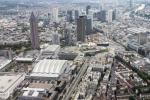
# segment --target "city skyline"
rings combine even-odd
[[[149,100],[150,96],[150,4],[149,0],[0,0],[0,100]]]

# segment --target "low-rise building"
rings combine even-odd
[[[40,55],[37,60],[49,59],[56,58],[57,58],[58,54],[60,50],[60,46],[58,45],[48,45],[46,48],[42,49]]]
[[[7,73],[0,73],[0,98],[1,100],[5,100],[8,99],[17,87],[18,86],[19,86],[21,82],[25,79],[25,74],[21,74]]]
[[[69,66],[67,62],[67,60],[55,60],[43,59],[45,60],[41,60],[36,64],[35,65],[30,76],[31,78],[36,79],[41,79],[41,80],[45,79],[47,80],[56,79],[65,72],[68,66]]]

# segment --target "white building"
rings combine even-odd
[[[32,58],[27,58],[19,57],[15,59],[17,63],[18,62],[30,62],[30,63],[34,62],[34,59]]]
[[[89,9],[89,14],[87,15],[87,24],[89,24],[90,26],[89,28],[90,28],[91,31],[93,30],[93,20],[94,20],[93,14],[94,15],[94,11],[92,9]],[[90,21],[90,24],[89,21]],[[88,29],[85,29],[88,30]],[[88,27],[87,28],[88,28]]]
[[[22,89],[23,93],[22,95],[18,97],[18,100],[43,100],[42,96],[45,95],[46,95],[46,89],[38,88],[32,88],[26,87],[28,88],[24,88]]]
[[[57,58],[58,54],[60,50],[60,45],[49,45],[45,48],[41,49],[41,52],[39,58],[38,56],[38,61],[40,58],[40,60],[53,58]]]
[[[94,10],[90,9],[89,10],[89,15],[88,13],[87,18],[91,19],[93,24],[93,20]]]
[[[13,59],[11,50],[0,50],[0,71],[4,71],[8,68],[10,67],[12,60]]]
[[[53,7],[55,8],[52,8],[52,18],[53,22],[58,22],[58,15],[59,11],[57,7]]]
[[[39,58],[40,52],[39,50],[30,50],[32,51],[28,51],[22,52],[15,58],[16,62],[20,62],[27,63],[25,62],[30,63],[31,63],[35,61],[37,58],[38,56]]]
[[[25,79],[25,74],[19,74],[5,73],[0,73],[0,100],[5,100],[9,98],[13,92],[16,87]]]
[[[68,65],[68,64],[66,60],[53,60],[45,59],[40,61],[34,66],[34,67],[32,72],[30,76],[32,77],[30,78],[39,79],[47,79],[45,80],[55,79],[59,77],[59,76],[63,74],[66,69]]]
[[[104,0],[100,0],[100,10],[105,10],[105,5],[106,1]]]
[[[0,57],[0,71],[4,71],[10,67],[12,60],[7,59],[3,57]]]
[[[112,10],[108,10],[107,15],[107,22],[110,23],[113,21],[113,10],[111,9]]]

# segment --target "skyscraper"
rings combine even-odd
[[[73,20],[73,14],[72,10],[68,10],[67,13],[67,20],[68,22],[72,22]]]
[[[87,14],[87,19],[91,19],[91,28],[93,31],[93,20],[94,14],[93,10],[90,9],[89,12],[88,16]]]
[[[115,8],[119,5],[119,1],[117,0],[112,0],[115,2],[113,3]]]
[[[117,13],[116,9],[113,11],[112,20],[116,20]]]
[[[79,17],[79,11],[77,10],[75,10],[75,15],[74,13],[75,19],[76,21]]]
[[[80,16],[78,20],[77,21],[77,41],[79,41],[84,42],[85,40],[86,26],[86,16]]]
[[[108,10],[107,15],[107,22],[110,23],[112,22],[113,18],[113,10],[111,9],[112,10]]]
[[[93,28],[92,27],[92,19],[88,18],[86,20],[86,35],[90,35],[91,33]]]
[[[31,38],[31,43],[32,49],[39,49],[39,39],[37,26],[38,22],[37,24],[37,19],[34,14],[32,11],[30,19],[31,35],[30,40]]]
[[[99,12],[98,11],[97,18],[98,16],[98,20],[100,20],[102,22],[106,22],[106,12],[107,11],[103,10]]]
[[[100,10],[104,10],[105,2],[104,1],[106,0],[100,0]]]
[[[91,6],[89,5],[87,6],[86,7],[86,15],[90,14],[89,13],[89,9],[91,9]]]
[[[54,22],[58,22],[58,13],[59,11],[57,7],[53,7],[55,8],[52,8],[52,21]]]
[[[133,0],[131,0],[129,1],[130,5],[130,9],[134,8],[133,7]]]

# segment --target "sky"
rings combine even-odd
[[[74,2],[78,3],[83,2],[91,2],[96,3],[100,2],[100,0],[0,0],[1,1],[15,1],[19,2],[24,1],[22,2],[27,1],[37,1],[41,2],[42,1],[42,2],[46,1],[53,2]],[[120,2],[121,1],[122,2],[126,2],[130,0],[117,0]],[[114,0],[105,0],[103,1],[109,2],[116,1]],[[147,1],[145,0],[132,0],[135,1]],[[150,0],[148,0],[148,1],[149,1]]]
[[[55,2],[55,1],[60,2],[100,2],[100,0],[40,0],[42,1],[46,1]],[[13,0],[16,1],[40,1],[38,0]],[[114,1],[112,0],[103,0],[108,2],[109,1]],[[3,0],[6,1],[14,1],[12,0]],[[123,0],[121,0],[122,2]],[[125,0],[123,1],[127,1]],[[1,1],[2,0],[0,0],[0,1]],[[119,1],[120,1],[120,0],[119,0]]]

